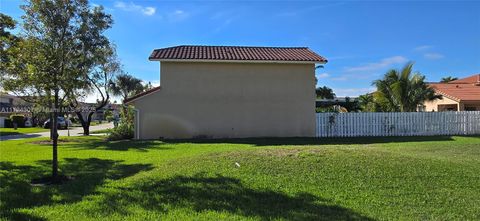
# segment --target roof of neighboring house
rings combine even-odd
[[[142,92],[126,99],[124,101],[125,104],[129,103],[141,97],[145,96],[154,92],[160,90],[160,86],[156,87],[154,87],[149,90]]]
[[[480,74],[476,74],[469,77],[453,81],[446,83],[430,83],[429,85],[434,88],[436,92],[444,96],[457,101],[480,101]]]
[[[476,83],[480,83],[480,74],[474,74],[476,75],[472,75],[472,76],[460,79],[449,82],[450,83],[473,83],[471,84]]]
[[[237,46],[199,46],[181,45],[183,46],[178,46],[159,49],[155,49],[150,56],[148,60],[158,60],[162,61],[175,60],[185,60],[230,61],[242,61],[285,62],[319,63],[326,63],[327,59],[317,54],[306,47],[259,47]]]

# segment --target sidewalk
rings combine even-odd
[[[4,136],[0,136],[0,140],[2,141],[9,140],[15,140],[28,138],[41,137],[50,137],[50,133],[49,131],[47,132],[41,132],[37,133],[23,134]],[[74,127],[69,130],[59,130],[58,133],[60,137],[67,137],[69,132],[70,136],[82,136],[83,134],[83,128],[81,127]],[[90,132],[106,129],[113,128],[113,123],[104,123],[106,124],[102,124],[94,126],[90,126]]]

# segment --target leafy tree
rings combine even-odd
[[[333,99],[335,98],[335,94],[332,89],[325,86],[321,87],[319,87],[315,90],[317,98],[328,99]]]
[[[121,74],[117,75],[114,81],[110,83],[110,90],[114,96],[119,96],[123,99],[121,100],[126,100],[127,98],[143,91],[144,91],[145,87],[142,85],[142,81],[140,79],[136,78],[133,76],[126,73]]]
[[[16,36],[8,31],[9,30],[13,29],[16,27],[16,23],[14,19],[9,16],[2,13],[0,13],[0,71],[5,72],[8,67],[7,66],[14,50],[12,50],[18,43],[20,39]]]
[[[103,30],[111,26],[111,20],[102,12],[102,8],[90,9],[87,0],[29,0],[22,7],[25,13],[22,17],[23,25],[21,41],[11,49],[8,62],[3,66],[1,71],[5,74],[2,79],[2,85],[7,90],[23,94],[29,97],[38,97],[45,101],[51,109],[51,126],[53,155],[52,160],[52,182],[59,182],[57,152],[58,137],[57,128],[57,117],[74,93],[80,95],[88,89],[92,87],[91,82],[96,80],[87,80],[94,77],[96,73],[103,73],[100,67],[105,56],[99,54],[108,48],[107,39],[100,36]]]
[[[75,109],[75,112],[82,126],[85,135],[89,135],[89,129],[93,114],[107,105],[110,101],[110,97],[108,87],[115,74],[120,71],[120,65],[117,59],[115,47],[111,44],[109,40],[103,33],[112,26],[113,22],[111,16],[105,13],[102,6],[95,7],[92,9],[86,8],[81,8],[79,15],[80,27],[77,31],[79,56],[75,62],[83,77],[79,87],[71,87],[75,90],[69,91],[69,105]],[[79,102],[82,97],[93,93],[99,95],[100,99],[92,106]]]
[[[374,94],[375,101],[381,106],[383,111],[398,112],[412,112],[416,111],[417,107],[427,101],[438,99],[442,99],[440,95],[436,95],[433,89],[428,86],[425,82],[425,76],[418,73],[412,74],[413,63],[409,62],[400,70],[392,69],[385,74],[383,79],[374,81],[373,85],[377,86],[377,90]]]
[[[440,82],[442,83],[446,83],[457,80],[459,79],[457,77],[453,77],[450,76],[442,78]]]

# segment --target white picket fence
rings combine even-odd
[[[460,112],[408,112],[404,113],[400,112],[384,113],[317,113],[316,118],[316,137],[349,137],[372,136],[421,136],[444,135],[476,135],[480,134],[480,111],[464,111]]]

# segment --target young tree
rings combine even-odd
[[[425,76],[418,73],[412,75],[413,63],[408,63],[400,70],[391,70],[386,73],[383,79],[374,81],[373,85],[377,86],[377,90],[374,94],[375,101],[382,107],[383,111],[398,112],[415,112],[418,106],[426,101],[441,99],[441,95],[436,95],[433,89],[428,86],[425,82]]]
[[[19,44],[12,49],[14,56],[9,56],[9,61],[2,70],[5,74],[2,80],[6,90],[13,91],[32,97],[36,96],[46,100],[52,114],[51,122],[52,144],[53,155],[52,160],[52,182],[59,182],[57,152],[58,139],[57,126],[57,117],[66,100],[73,91],[78,91],[86,88],[87,70],[91,70],[92,59],[83,59],[94,53],[85,48],[83,38],[100,39],[93,35],[100,33],[89,29],[98,28],[99,24],[91,25],[92,20],[84,18],[91,16],[100,16],[99,9],[91,10],[87,0],[29,0],[22,7],[25,13],[22,17],[23,25],[21,40]],[[97,44],[91,47],[96,48]]]
[[[119,96],[124,100],[131,96],[141,92],[146,88],[142,85],[142,81],[139,79],[134,77],[134,76],[124,73],[116,76],[115,80],[110,84],[110,89],[113,95],[118,96]]]

